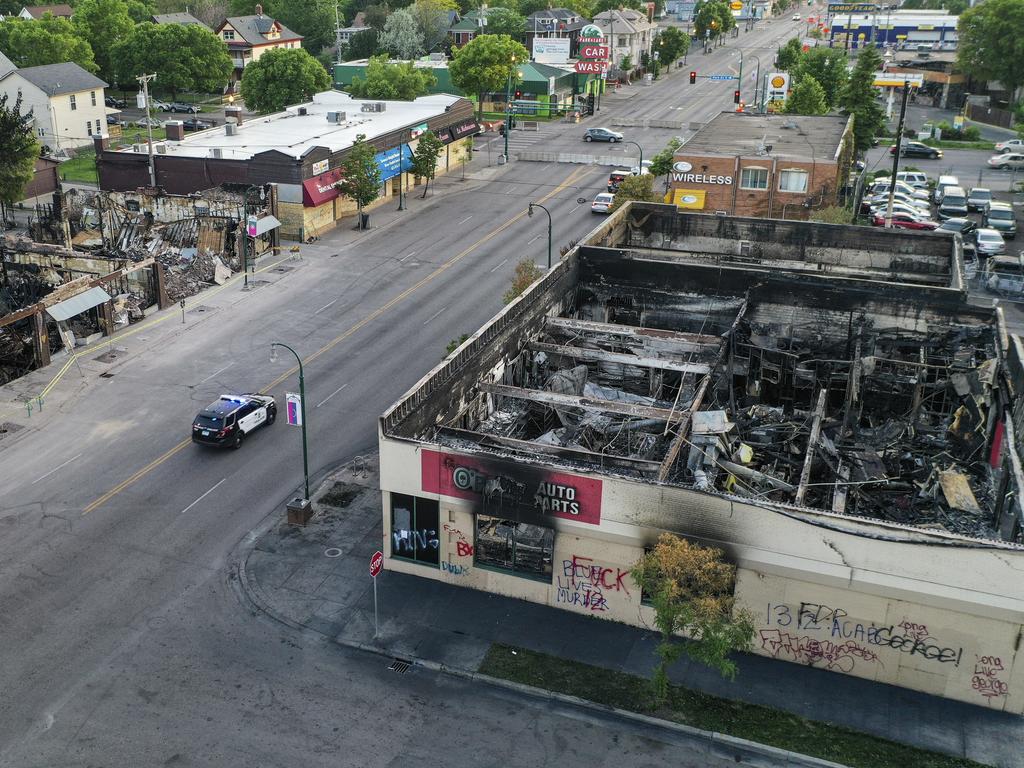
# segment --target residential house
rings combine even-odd
[[[453,40],[454,47],[462,47],[478,35],[487,33],[487,15],[492,9],[485,6],[468,11],[463,16],[453,15],[448,31]]]
[[[260,58],[265,52],[278,48],[300,48],[304,36],[290,30],[278,21],[263,14],[263,6],[258,3],[255,7],[256,14],[251,16],[230,17],[224,20],[214,31],[227,45],[235,67],[234,80],[239,81],[246,66]]]
[[[58,4],[54,5],[24,6],[17,16],[26,20],[41,19],[47,12],[56,17],[62,17],[70,19],[73,15],[73,10],[71,6],[67,4]]]
[[[526,48],[533,53],[533,40],[538,39],[545,39],[568,38],[570,42],[569,57],[575,57],[578,51],[580,32],[588,22],[571,9],[561,8],[551,8],[535,12],[526,17]]]
[[[354,35],[365,31],[370,28],[365,21],[365,13],[361,11],[356,13],[350,26],[341,28],[337,32],[338,42],[343,45],[348,45]]]
[[[595,16],[592,23],[600,28],[609,42],[612,55],[612,69],[623,68],[622,63],[627,57],[632,66],[625,69],[640,67],[645,55],[650,53],[656,28],[644,13],[630,9],[618,9],[603,12]]]
[[[210,27],[191,14],[186,12],[178,12],[180,13],[158,14],[151,16],[153,23],[160,24],[197,25],[209,30]]]
[[[23,111],[32,110],[37,140],[53,154],[59,154],[68,149],[91,144],[92,136],[104,133],[108,110],[104,103],[104,89],[108,84],[75,63],[66,62],[11,70],[0,77],[0,93],[6,94],[12,102],[21,94]]]

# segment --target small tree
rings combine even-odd
[[[843,111],[854,116],[853,126],[855,147],[858,152],[866,152],[872,145],[875,136],[879,135],[885,123],[885,115],[875,96],[875,90],[872,84],[876,72],[881,69],[881,57],[876,48],[867,47],[863,49],[840,97],[840,105]]]
[[[652,158],[649,170],[651,175],[655,177],[664,176],[665,192],[667,194],[670,182],[670,174],[673,167],[675,151],[682,145],[682,141],[677,137],[673,137],[668,143],[665,148],[658,153]]]
[[[805,78],[809,76],[814,78],[823,89],[826,107],[830,110],[837,102],[847,81],[846,56],[842,50],[823,47],[813,48],[802,55],[793,74],[794,81],[797,85]]]
[[[716,670],[724,677],[735,679],[738,667],[728,656],[731,652],[750,650],[754,634],[753,618],[748,612],[734,609],[734,594],[736,567],[723,561],[723,552],[717,548],[701,546],[666,532],[659,539],[657,546],[639,559],[630,572],[633,578],[654,605],[656,627],[661,633],[661,641],[656,650],[659,660],[652,682],[657,703],[664,703],[668,695],[668,668],[684,654],[695,661]],[[681,644],[676,637],[685,632],[691,640]]]
[[[25,114],[21,113],[22,101],[20,94],[14,104],[9,107],[7,94],[0,94],[0,155],[4,160],[0,165],[0,202],[8,205],[23,198],[26,187],[34,175],[34,164],[40,153],[40,147],[34,135],[34,122],[31,110]]]
[[[118,41],[130,35],[135,24],[129,15],[127,4],[122,0],[81,0],[75,6],[72,24],[80,36],[90,43],[100,76],[114,83],[116,75],[116,69],[113,57],[113,48]]]
[[[435,177],[437,161],[444,147],[440,139],[432,131],[427,131],[420,136],[412,161],[412,165],[415,175],[425,179],[424,189],[422,197],[426,197],[430,182]]]
[[[620,184],[615,194],[610,211],[614,211],[629,201],[652,202],[660,202],[661,198],[653,189],[655,176],[649,173],[625,178]]]
[[[519,296],[531,285],[543,275],[543,270],[535,264],[531,258],[526,258],[517,263],[510,288],[503,296],[503,302],[508,305]]]
[[[786,114],[811,115],[824,115],[828,110],[824,90],[814,77],[805,76],[793,89],[788,98],[785,107]]]
[[[335,185],[342,194],[356,202],[358,215],[357,229],[364,229],[363,208],[378,198],[381,184],[379,167],[376,160],[374,147],[365,141],[366,136],[359,133],[349,151],[343,158],[340,166],[342,180]]]
[[[424,38],[411,11],[403,9],[392,12],[386,22],[378,41],[380,48],[403,60],[412,60],[424,52]]]
[[[851,210],[841,206],[829,206],[812,211],[809,215],[809,220],[826,223],[839,224],[848,224],[852,223],[853,216]]]
[[[657,50],[659,54],[659,61],[666,65],[666,69],[670,71],[672,63],[687,54],[691,40],[690,36],[677,27],[667,27],[657,38]]]
[[[428,69],[415,67],[413,62],[389,63],[386,55],[372,57],[366,66],[365,79],[356,76],[347,90],[352,95],[358,98],[410,101],[429,92],[437,83],[436,76]]]
[[[520,42],[525,36],[527,25],[526,18],[510,8],[496,7],[488,10],[486,30],[488,34],[504,34]]]
[[[371,27],[355,34],[350,39],[344,53],[344,58],[348,60],[357,60],[371,57],[377,54],[379,50],[379,31]]]
[[[424,47],[428,52],[438,50],[444,41],[449,26],[452,11],[459,12],[459,4],[453,0],[415,0],[409,9],[420,31]]]
[[[801,40],[798,38],[792,38],[785,43],[782,47],[778,49],[776,57],[776,65],[778,69],[783,71],[792,72],[796,69],[804,53]]]
[[[454,53],[454,58],[449,65],[449,71],[453,84],[464,92],[470,94],[478,94],[478,119],[482,114],[483,103],[487,93],[504,92],[510,77],[515,84],[520,78],[517,67],[517,62],[521,64],[529,60],[528,51],[519,43],[504,35],[483,34],[476,37]]]
[[[289,49],[278,48],[269,51],[245,68],[241,84],[241,95],[249,109],[262,113],[277,112],[289,105],[306,101],[315,93],[328,89],[331,84],[330,78],[321,64],[303,48]]]

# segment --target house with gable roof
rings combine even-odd
[[[257,60],[267,51],[279,48],[301,48],[303,36],[287,28],[279,21],[263,14],[263,6],[258,3],[255,7],[256,15],[225,18],[214,31],[226,44],[235,67],[234,80],[239,81],[246,66]]]

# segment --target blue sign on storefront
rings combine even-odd
[[[375,158],[380,170],[380,177],[382,182],[411,169],[413,153],[407,144],[402,144],[400,153],[399,147],[376,154]]]

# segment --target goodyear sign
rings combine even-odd
[[[871,13],[877,12],[878,6],[872,3],[831,3],[827,6],[829,14]]]

